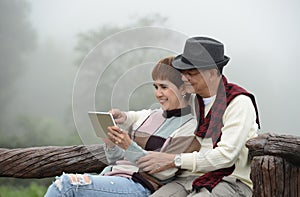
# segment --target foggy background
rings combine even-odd
[[[296,0],[285,1],[281,0],[249,1],[230,0],[224,1],[211,0],[203,1],[198,0],[182,1],[162,1],[154,0],[150,1],[132,0],[124,1],[78,0],[0,0],[0,100],[0,147],[23,147],[43,145],[57,145],[80,144],[81,142],[74,124],[72,108],[72,98],[73,84],[80,65],[83,59],[93,47],[111,35],[130,28],[148,26],[164,27],[178,32],[189,37],[198,35],[213,37],[225,44],[225,52],[231,59],[224,72],[230,82],[235,82],[255,94],[259,108],[261,124],[261,132],[272,132],[282,134],[299,135],[300,128],[299,113],[300,106],[298,102],[300,98],[298,74],[299,70],[300,22],[300,2]],[[151,61],[157,61],[159,56],[154,54]],[[146,57],[142,53],[137,57],[141,60]],[[125,60],[130,64],[130,57]],[[145,72],[141,76],[150,74]],[[108,102],[104,99],[102,103]]]

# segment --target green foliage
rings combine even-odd
[[[2,137],[0,139],[0,147],[13,148],[37,146],[54,145],[67,145],[80,144],[80,139],[75,131],[65,128],[59,125],[55,120],[43,117],[20,116],[16,122],[18,123],[14,126],[14,130],[10,132],[0,132]]]
[[[47,191],[47,187],[43,186],[41,186],[35,183],[31,183],[28,187],[16,187],[4,186],[0,186],[0,197],[39,197],[43,196],[46,192]]]

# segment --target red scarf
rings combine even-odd
[[[245,95],[251,98],[251,99],[256,111],[256,121],[259,126],[258,112],[256,104],[254,95],[250,94],[244,89],[234,84],[228,83],[226,78],[223,75],[219,86],[218,91],[215,102],[208,113],[206,117],[204,117],[204,105],[202,97],[198,95],[197,96],[196,110],[199,122],[198,128],[195,134],[200,137],[205,138],[212,138],[213,148],[217,147],[217,143],[220,141],[222,133],[221,128],[223,127],[223,123],[222,118],[225,111],[230,102],[238,95]],[[205,174],[197,178],[193,182],[193,190],[198,192],[201,188],[205,187],[211,192],[214,187],[221,181],[223,177],[232,174],[235,168],[235,164],[233,166],[205,173]]]

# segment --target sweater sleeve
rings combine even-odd
[[[255,135],[258,127],[256,123],[256,113],[250,98],[244,95],[240,95],[234,98],[225,111],[223,117],[223,121],[224,125],[221,131],[222,133],[221,139],[218,143],[216,148],[213,149],[212,141],[211,138],[206,138],[202,139],[201,144],[201,148],[199,152],[189,153],[182,153],[182,169],[188,169],[194,172],[207,172],[215,170],[232,166],[236,161],[240,155],[241,151],[244,153],[246,152],[241,150],[246,148],[245,143],[250,137]],[[243,155],[243,157],[247,159],[248,155]]]
[[[140,157],[145,155],[146,151],[139,147],[133,140],[130,146],[126,151],[118,146],[114,146],[113,148],[107,148],[104,143],[104,147],[105,153],[108,163],[112,164],[116,162],[117,160],[122,159],[126,157],[129,161],[134,162],[140,158]],[[129,131],[127,130],[135,129],[140,125],[142,124],[146,117],[148,117],[151,112],[151,110],[142,110],[140,111],[133,111],[125,112],[126,116],[127,116],[126,120],[123,124],[119,124],[119,126],[123,129]]]
[[[133,163],[135,163],[138,159],[147,154],[147,151],[143,149],[138,145],[137,146],[136,142],[132,141],[130,145],[126,151],[125,149],[125,158]]]
[[[114,148],[109,148],[105,145],[107,144],[103,144],[103,147],[105,152],[106,158],[109,164],[114,164],[117,160],[125,158],[124,157],[124,150],[121,148],[117,146],[112,147]]]
[[[143,121],[150,115],[151,111],[149,108],[148,110],[132,111],[125,112],[126,116],[126,119],[124,123],[119,125],[124,129],[127,130],[135,129],[142,124]]]

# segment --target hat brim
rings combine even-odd
[[[224,55],[224,60],[222,60],[222,61],[207,65],[199,65],[189,64],[182,61],[182,55],[179,55],[175,57],[172,63],[173,67],[174,67],[179,70],[199,69],[204,70],[215,68],[219,68],[224,66],[229,62],[230,58]]]

